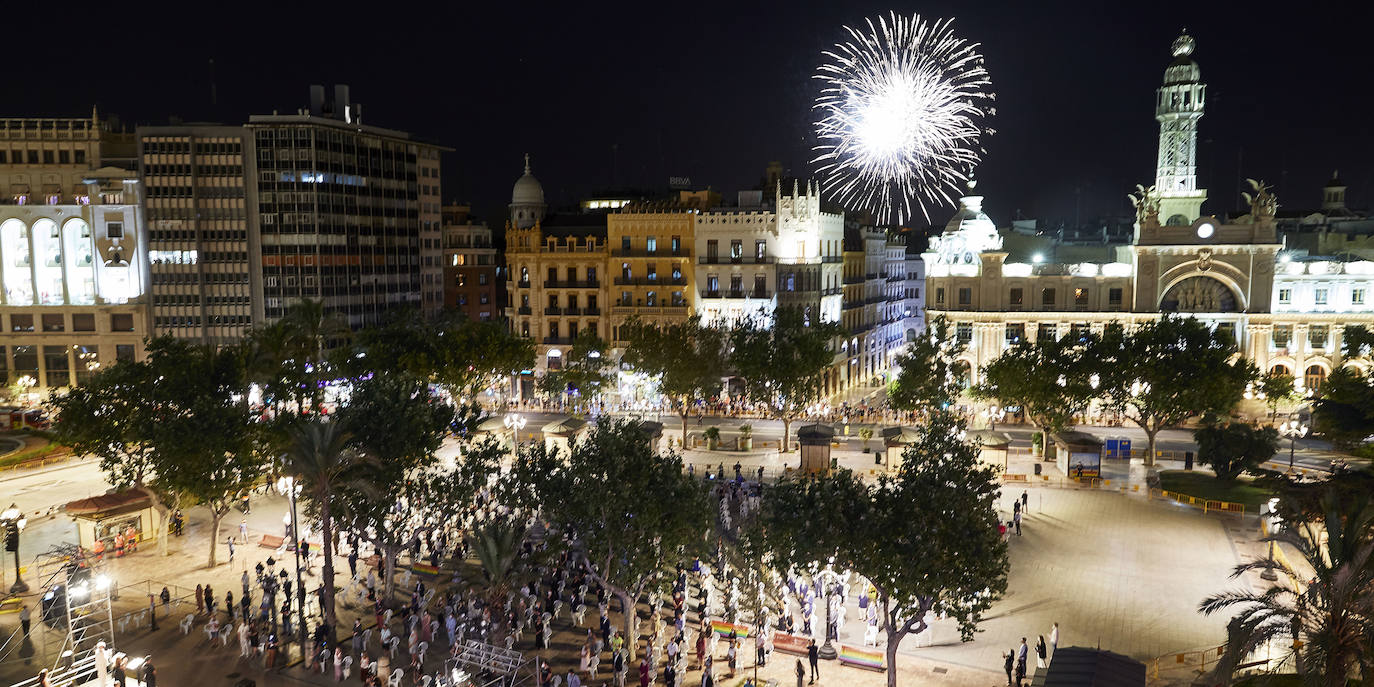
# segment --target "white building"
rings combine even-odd
[[[1263,370],[1294,374],[1303,386],[1314,391],[1335,366],[1362,363],[1342,358],[1341,331],[1353,323],[1373,327],[1374,262],[1354,257],[1337,258],[1308,255],[1306,250],[1286,250],[1277,233],[1276,199],[1267,187],[1252,188],[1250,213],[1227,222],[1202,212],[1207,192],[1196,187],[1196,138],[1205,90],[1191,56],[1195,43],[1187,34],[1176,39],[1155,108],[1160,130],[1156,186],[1137,197],[1137,222],[1131,242],[1104,252],[1098,261],[1063,264],[1043,261],[1043,253],[1029,254],[1022,248],[1006,248],[994,224],[981,209],[982,197],[971,194],[962,198],[960,210],[925,254],[927,317],[947,316],[968,348],[965,359],[972,376],[1014,342],[1102,329],[1115,323],[1128,327],[1175,311],[1197,317],[1234,336],[1241,350]]]

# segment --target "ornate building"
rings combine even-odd
[[[451,205],[442,207],[442,254],[445,309],[461,311],[470,320],[487,321],[501,318],[505,305],[505,274],[492,239],[492,231],[484,224],[471,221],[469,205]]]
[[[961,199],[961,208],[925,254],[927,317],[946,316],[968,348],[965,359],[976,382],[977,371],[1017,340],[1067,336],[1079,331],[1098,331],[1115,322],[1127,327],[1171,313],[1189,313],[1234,336],[1242,352],[1262,369],[1293,374],[1305,388],[1315,390],[1335,366],[1362,363],[1341,358],[1341,331],[1350,324],[1374,325],[1374,309],[1368,297],[1374,287],[1374,263],[1356,256],[1324,257],[1286,248],[1276,221],[1277,202],[1270,188],[1256,181],[1246,196],[1251,212],[1227,222],[1201,212],[1207,193],[1196,187],[1195,151],[1198,119],[1202,116],[1204,90],[1192,53],[1195,41],[1186,34],[1176,39],[1155,108],[1160,130],[1156,186],[1132,195],[1138,217],[1130,244],[1114,246],[1096,262],[1046,263],[1041,254],[1003,246],[1003,236],[981,209],[982,197],[970,194]],[[1328,206],[1337,202],[1327,193]]]

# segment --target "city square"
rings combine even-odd
[[[1374,669],[1374,217],[1374,145],[1350,106],[1277,108],[1270,93],[1341,88],[1367,62],[1352,27],[1291,7],[1287,29],[1332,35],[1300,55],[1252,54],[1241,37],[1271,30],[1270,20],[1206,7],[1146,16],[1103,6],[699,7],[693,24],[676,8],[397,4],[362,15],[339,8],[264,7],[275,21],[237,30],[204,8],[110,19],[108,31],[139,30],[175,60],[64,84],[20,82],[0,126],[0,686],[354,684],[366,687],[840,686],[1091,687],[1352,686]]]

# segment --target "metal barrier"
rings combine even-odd
[[[1232,514],[1244,517],[1246,510],[1245,504],[1209,499],[1163,490],[1151,489],[1149,495],[1152,500],[1156,496],[1182,504],[1201,508],[1204,513],[1211,512],[1219,512]]]
[[[1149,680],[1158,680],[1160,676],[1161,663],[1187,666],[1196,666],[1195,670],[1202,674],[1207,673],[1209,661],[1214,667],[1225,651],[1225,645],[1219,646],[1168,654],[1156,658],[1149,662],[1147,671]]]

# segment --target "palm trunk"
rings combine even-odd
[[[326,646],[332,650],[335,643],[335,632],[337,624],[334,603],[333,530],[329,497],[327,495],[320,500],[321,512],[323,560],[321,604],[326,628]]]

